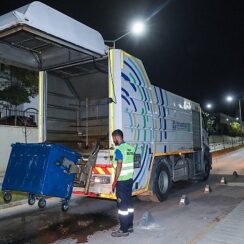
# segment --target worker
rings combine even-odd
[[[115,170],[115,174],[114,179],[112,186],[112,191],[114,192],[116,188],[116,193],[118,209],[119,220],[120,224],[120,228],[116,231],[112,232],[112,237],[123,237],[128,235],[133,232],[133,224],[134,212],[132,196],[133,177],[134,167],[134,148],[123,140],[123,132],[118,129],[112,132],[113,141],[116,147],[114,152],[113,161],[113,166]]]

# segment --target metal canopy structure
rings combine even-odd
[[[34,2],[2,16],[0,16],[0,61],[10,64],[19,66],[30,69],[39,70],[46,70],[78,64],[106,56],[107,50],[108,49],[100,33],[81,23],[59,12],[40,2]]]
[[[102,73],[107,74],[108,72],[108,62],[107,57],[102,57],[104,58],[99,58],[87,61],[81,62],[78,64],[74,65],[70,65],[60,68],[54,69],[53,71],[57,74],[59,74],[62,78],[66,79],[78,77],[82,78],[81,77],[97,73]]]

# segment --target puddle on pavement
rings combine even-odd
[[[117,224],[117,220],[110,217],[112,216],[100,214],[90,214],[92,215],[75,216],[68,220],[54,225],[49,226],[45,229],[41,230],[38,234],[36,238],[36,242],[41,243],[52,243],[58,240],[63,239],[73,239],[77,240],[77,243],[83,243],[87,241],[87,237],[97,231],[105,230],[112,227]]]
[[[97,231],[100,231],[108,229],[116,225],[118,220],[109,215],[97,213],[97,214],[80,215],[74,214],[69,214],[68,217],[63,214],[50,214],[49,220],[40,218],[38,222],[37,229],[34,231],[28,231],[28,227],[32,223],[26,223],[25,219],[21,218],[21,226],[19,226],[20,230],[22,227],[22,233],[19,229],[17,234],[13,234],[12,239],[10,235],[4,240],[0,239],[0,243],[19,243],[23,244],[30,243],[40,244],[47,243],[67,243],[66,240],[69,240],[68,243],[84,243],[87,241],[87,237]]]

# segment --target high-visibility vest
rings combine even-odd
[[[126,143],[122,143],[118,146],[117,146],[115,150],[117,149],[120,150],[123,156],[121,173],[118,179],[118,181],[123,181],[128,180],[133,178],[134,168],[134,148],[130,145]],[[113,167],[116,168],[117,166],[117,162],[115,159],[115,152],[114,150],[113,161]]]

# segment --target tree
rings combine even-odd
[[[231,122],[229,128],[229,132],[231,136],[241,136],[241,128],[240,123],[236,122],[232,121],[234,122]]]
[[[6,87],[1,91],[0,92],[0,100],[5,101],[11,104],[12,105],[17,106],[24,103],[29,103],[31,97],[35,97],[37,95],[38,91],[38,76],[37,72],[30,71],[23,69],[11,66],[9,67],[10,71],[10,75],[7,76],[7,80],[10,81],[11,85],[7,87]]]
[[[0,92],[0,100],[5,101],[13,105],[17,106],[24,103],[29,103],[30,101],[29,99],[29,95],[26,89],[22,86],[18,84],[16,84],[7,87],[1,91]]]
[[[207,129],[210,135],[211,135],[215,134],[217,130],[216,129],[216,116],[212,114],[206,113],[205,113],[207,125]]]

